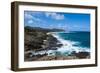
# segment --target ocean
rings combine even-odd
[[[54,54],[57,53],[57,52],[63,55],[68,55],[72,53],[74,51],[78,53],[79,52],[90,52],[90,32],[82,31],[75,31],[71,32],[55,32],[51,34],[56,38],[57,38],[57,40],[61,42],[63,45],[63,46],[54,51],[50,50],[49,52],[48,50],[48,53],[52,53],[52,55],[56,55]]]
[[[68,33],[60,33],[56,34],[62,39],[65,40],[73,41],[74,42],[78,42],[78,44],[74,44],[73,46],[77,46],[90,48],[90,32],[72,32]]]
[[[80,52],[90,52],[90,32],[76,31],[72,31],[74,32],[50,32],[50,34],[54,36],[62,45],[63,46],[59,47],[55,50],[42,51],[35,53],[34,52],[32,53],[36,55],[37,54],[42,54],[46,53],[49,55],[47,56],[60,55],[67,56],[71,54],[73,51],[77,53]]]

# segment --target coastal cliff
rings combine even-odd
[[[56,55],[52,55],[52,53],[49,53],[48,55],[47,51],[52,50],[57,50],[57,48],[59,48],[64,45],[55,37],[51,34],[49,33],[54,32],[64,32],[64,30],[60,29],[53,29],[55,28],[51,29],[37,27],[33,27],[25,26],[24,29],[25,29],[24,34],[24,38],[25,36],[24,41],[24,49],[25,47],[24,52],[24,60],[27,61],[43,61],[47,60],[45,61],[50,60],[62,60],[75,59],[90,58],[90,56],[89,52],[80,52],[76,53],[74,50],[70,55],[66,56],[61,55],[59,52],[55,52]]]
[[[25,33],[24,37],[25,36],[24,42],[25,40],[24,46],[25,44],[25,51],[24,49],[25,53],[25,60],[29,59],[34,56],[33,52],[36,53],[37,52],[51,50],[56,50],[58,46],[59,47],[60,47],[63,45],[54,37],[50,34],[47,33],[52,32],[64,31],[65,30],[57,29],[45,29],[37,27],[33,28],[33,27],[26,26],[25,29],[24,33],[25,31]],[[43,56],[48,54],[44,53]],[[39,57],[39,53],[37,56]],[[58,42],[60,43],[58,44],[57,45]]]

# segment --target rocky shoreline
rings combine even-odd
[[[80,53],[76,53],[66,56],[60,56],[62,55],[58,56],[48,56],[46,53],[41,55],[40,54],[36,55],[34,55],[30,58],[28,58],[24,61],[42,61],[55,60],[65,60],[78,59],[89,59],[90,57],[90,56],[89,52],[78,52]]]
[[[27,61],[40,61],[55,60],[62,60],[77,59],[90,58],[90,53],[88,52],[80,52],[76,53],[74,50],[70,55],[66,56],[59,55],[55,56],[48,56],[47,51],[50,50],[57,50],[57,48],[61,48],[59,47],[63,46],[63,44],[50,34],[47,33],[52,31],[50,30],[47,31],[47,30],[40,29],[42,30],[38,30],[30,28],[25,28],[25,36],[24,34],[25,38],[25,44],[24,42],[25,46],[24,55],[24,60]]]
[[[84,55],[84,57],[82,56],[74,56],[76,55],[72,56],[50,56],[45,55],[41,56],[39,58],[39,55],[37,59],[37,57],[33,57],[25,60],[28,61],[44,61],[57,60],[66,60],[79,59],[90,59],[90,58],[89,54],[88,56]]]

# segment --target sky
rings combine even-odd
[[[27,26],[35,27],[48,28],[53,29],[51,28],[63,29],[67,31],[90,31],[90,14],[85,14],[73,13],[69,13],[55,12],[45,12],[41,11],[43,12],[39,11],[24,11],[24,25]]]

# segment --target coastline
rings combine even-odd
[[[90,52],[88,51],[82,51],[78,49],[76,50],[77,49],[72,50],[74,49],[69,49],[74,47],[71,45],[75,44],[75,42],[67,41],[64,40],[60,38],[56,35],[53,35],[57,32],[46,32],[46,31],[44,32],[35,30],[34,32],[34,30],[32,31],[25,32],[25,48],[24,57],[25,55],[24,60],[27,61],[41,61],[56,60],[64,60],[79,59],[85,59],[90,58]],[[65,51],[69,51],[71,53],[65,56],[63,54]],[[75,47],[73,48],[78,48],[76,47]],[[61,53],[58,52],[60,51]],[[51,53],[50,51],[51,49]]]
[[[90,56],[84,57],[86,58],[81,58],[74,56],[42,56],[44,57],[36,58],[38,59],[34,58],[26,59],[26,61],[47,61],[60,60],[68,60],[81,59],[90,59]]]

